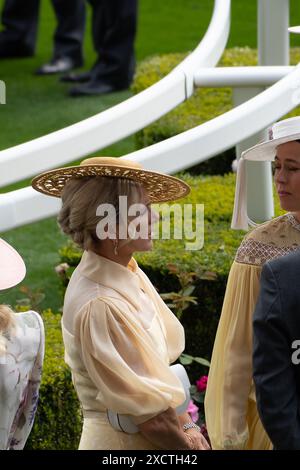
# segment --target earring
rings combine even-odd
[[[118,242],[116,239],[114,242],[114,253],[117,257],[118,253]]]

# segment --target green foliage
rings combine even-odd
[[[183,353],[180,357],[180,363],[184,365],[189,365],[193,363],[194,362],[198,363],[209,368],[210,366],[210,362],[202,358],[198,357],[194,357],[190,355],[186,354]]]
[[[27,311],[23,308],[29,309],[36,310],[34,311],[38,310],[38,307],[45,298],[45,294],[43,293],[41,289],[33,291],[29,286],[23,285],[19,288],[19,291],[26,296],[22,298],[17,300],[15,311]]]
[[[200,88],[195,90],[193,96],[173,110],[152,124],[143,129],[136,134],[137,147],[142,148],[164,140],[199,125],[220,115],[228,111],[232,108],[232,90],[228,88]],[[185,58],[187,54],[171,54],[160,56],[155,56],[147,59],[139,65],[132,88],[134,94],[138,93],[152,85],[164,77],[173,69]],[[235,152],[233,148],[218,155],[218,157],[196,165],[190,171],[197,174],[225,174],[231,170],[231,163],[235,156]],[[247,48],[234,48],[225,50],[219,65],[224,67],[229,66],[250,66],[257,65],[257,50]],[[291,64],[297,64],[300,59],[300,48],[294,48],[291,52]],[[299,114],[299,108],[297,108],[284,117],[290,117]]]
[[[69,265],[69,267],[76,267],[80,260],[82,255],[82,251],[75,243],[70,240],[68,240],[68,241],[59,251],[60,258],[62,263],[65,263]]]
[[[26,449],[70,450],[78,448],[79,441],[81,430],[81,419],[78,399],[75,393],[71,378],[70,370],[64,361],[64,351],[60,324],[61,318],[60,314],[55,314],[50,310],[46,310],[42,314],[45,327],[46,341],[45,357],[38,408],[33,428],[26,445]]]
[[[178,292],[173,292],[160,294],[162,299],[165,301],[171,301],[171,303],[167,303],[168,307],[173,310],[178,319],[180,320],[184,311],[192,304],[197,306],[197,297],[190,295],[194,292],[196,285],[195,287],[194,283],[196,279],[215,279],[215,274],[206,272],[202,273],[198,272],[190,272],[182,271],[179,267],[172,263],[169,263],[167,266],[169,273],[176,276],[180,284],[180,288]]]

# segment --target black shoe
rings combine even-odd
[[[127,89],[128,89],[129,85],[127,84],[123,86],[115,86],[107,83],[90,81],[82,85],[70,89],[69,93],[72,97],[97,95],[106,94]]]
[[[67,57],[62,57],[60,58],[51,60],[51,62],[43,65],[36,72],[37,75],[48,75],[66,72],[82,65],[82,64],[78,62],[74,62],[71,58]]]
[[[64,82],[77,83],[84,83],[88,82],[91,78],[91,74],[90,72],[74,73],[71,72],[71,73],[64,75],[60,78],[60,81]]]

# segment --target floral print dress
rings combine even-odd
[[[4,336],[6,351],[0,355],[0,450],[19,450],[23,449],[32,427],[37,407],[39,390],[44,353],[44,329],[41,317],[35,311],[30,311],[23,313],[15,313],[15,325],[11,331]]]

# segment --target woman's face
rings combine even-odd
[[[119,240],[119,250],[128,253],[147,251],[152,249],[153,244],[151,236],[152,234],[154,225],[158,222],[159,216],[157,212],[152,209],[146,189],[142,189],[141,197],[137,206],[131,206],[132,211],[131,213],[129,207],[128,226],[128,239],[125,241]],[[133,213],[136,215],[129,215]]]
[[[293,141],[278,146],[274,164],[275,168],[274,179],[281,206],[284,210],[294,212],[300,213],[300,143]]]

